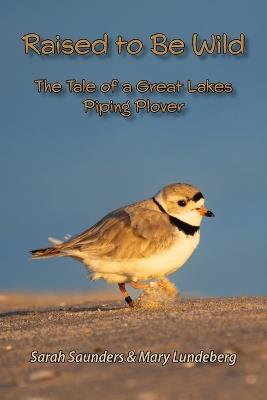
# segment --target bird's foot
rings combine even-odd
[[[176,297],[179,292],[178,291],[175,285],[166,278],[164,277],[154,282],[150,282],[154,284],[154,288],[156,286],[162,290],[168,297]]]

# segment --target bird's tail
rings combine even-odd
[[[33,250],[30,251],[32,255],[32,259],[47,258],[58,256],[60,256],[62,255],[60,249],[56,247],[47,247],[49,248],[45,248]]]
[[[47,258],[58,256],[62,256],[61,249],[63,242],[62,240],[57,239],[53,237],[49,237],[48,239],[54,246],[46,248],[31,250],[30,252],[32,255],[32,259]],[[70,237],[69,235],[65,237],[65,239],[69,239]]]

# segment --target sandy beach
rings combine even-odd
[[[0,399],[37,400],[87,399],[126,399],[149,400],[168,399],[191,400],[205,399],[220,400],[262,400],[267,398],[267,382],[266,378],[267,358],[267,297],[211,298],[198,299],[181,297],[170,304],[154,309],[139,308],[130,310],[119,297],[111,291],[89,294],[16,294],[0,293],[0,378]],[[221,361],[188,360],[184,362],[177,361],[180,354],[189,353],[199,354],[199,359],[206,353],[211,358],[211,352],[217,356],[221,354]],[[226,354],[236,354],[236,359],[232,358],[225,359]],[[47,353],[52,357],[52,361],[44,362]],[[93,361],[88,360],[92,354],[96,355]],[[134,357],[127,358],[131,350]]]

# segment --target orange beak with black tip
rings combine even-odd
[[[215,217],[214,213],[213,212],[209,210],[205,207],[203,207],[203,206],[199,208],[198,211],[202,216],[211,217]]]

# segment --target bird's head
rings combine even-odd
[[[214,214],[204,206],[204,197],[198,188],[189,184],[183,183],[175,183],[164,187],[156,194],[155,198],[165,212],[172,216],[177,218],[182,221],[195,226],[199,226],[203,217],[203,216],[210,217],[214,217]]]

